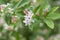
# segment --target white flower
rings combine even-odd
[[[13,30],[13,26],[10,26],[6,23],[3,25],[5,30]]]
[[[6,6],[5,4],[1,4],[0,7],[1,12],[3,12],[3,11]]]
[[[10,28],[9,27],[5,22],[4,26],[4,30],[5,28],[6,30]]]
[[[35,4],[37,0],[33,0],[33,1]]]
[[[13,9],[12,8],[8,8],[8,12],[12,14],[13,13]]]
[[[44,25],[45,24],[41,22],[40,25],[40,27],[43,27]]]
[[[1,4],[0,7],[1,12],[4,12],[4,9],[11,4],[9,3],[5,4]],[[7,8],[9,13],[13,13],[13,8],[7,7],[9,8]]]
[[[22,22],[24,22],[26,26],[32,24],[30,23],[34,21],[32,19],[33,13],[30,11],[26,11],[29,13],[25,13],[27,14],[23,17],[26,17],[23,19],[26,19]]]
[[[8,2],[6,6],[9,6],[11,4],[9,3]]]
[[[2,25],[6,22],[5,21],[3,17],[0,17],[0,25]]]

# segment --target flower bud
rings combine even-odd
[[[16,23],[17,19],[17,16],[13,16],[12,15],[11,20],[12,23]]]

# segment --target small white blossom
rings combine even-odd
[[[44,23],[40,23],[40,27],[43,27],[44,25]]]
[[[6,23],[3,25],[5,30],[13,30],[13,26],[10,26]]]
[[[1,4],[0,7],[1,12],[3,12],[5,7],[7,6],[5,4]]]
[[[13,9],[12,8],[8,8],[8,12],[12,14],[13,13]]]
[[[9,3],[5,4],[1,4],[0,7],[1,12],[4,12],[4,9],[11,4]],[[9,13],[13,13],[13,8],[7,7],[9,8],[7,8]]]
[[[0,17],[0,25],[2,25],[6,22],[5,21],[3,17]]]
[[[30,11],[26,11],[29,13],[25,13],[27,14],[23,17],[26,17],[23,19],[26,19],[22,22],[24,22],[26,26],[32,24],[30,23],[34,21],[32,19],[33,13]]]
[[[8,2],[6,6],[9,6],[11,4],[9,3]]]
[[[4,30],[5,28],[6,30],[10,28],[9,27],[5,22],[4,26]]]
[[[35,4],[37,0],[33,0],[33,1]]]

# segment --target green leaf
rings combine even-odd
[[[21,0],[15,5],[14,10],[16,8],[21,4],[22,0]]]
[[[46,23],[49,28],[53,29],[54,28],[54,24],[52,20],[48,19],[44,19],[44,23]]]
[[[60,7],[53,7],[49,12],[48,16],[50,14],[52,14]]]
[[[23,7],[31,2],[30,1],[30,0],[29,1],[27,0],[23,1],[22,2],[19,7],[19,8]]]
[[[46,17],[54,20],[60,19],[60,14],[58,13],[53,13],[55,14],[51,14]]]
[[[36,5],[36,7],[34,9],[34,13],[41,11],[40,10],[40,5]]]

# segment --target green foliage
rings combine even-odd
[[[49,27],[49,28],[53,29],[54,27],[54,22],[50,19],[44,19],[44,21]]]
[[[53,20],[55,20],[60,19],[60,13],[52,13],[54,14],[49,14],[47,18],[49,18]]]
[[[57,11],[59,7],[57,6],[52,7],[50,3],[48,2],[51,0],[36,0],[36,2],[35,2],[32,0],[3,0],[5,1],[0,0],[0,3],[1,5],[4,4],[8,6],[6,6],[5,9],[3,6],[3,10],[0,6],[0,16],[1,18],[0,19],[2,18],[4,19],[0,20],[0,21],[1,22],[3,23],[0,23],[1,26],[0,27],[0,32],[4,34],[2,37],[1,39],[0,37],[0,39],[9,40],[35,40],[33,39],[39,40],[36,38],[34,38],[38,35],[42,36],[46,39],[47,38],[48,40],[48,38],[51,34],[51,30],[53,34],[53,30],[55,33],[55,30],[56,26],[54,21],[58,19],[60,19],[60,13],[56,12]],[[8,2],[9,4],[8,5],[7,4]],[[4,11],[1,11],[2,10]],[[24,21],[26,22],[23,22]]]

